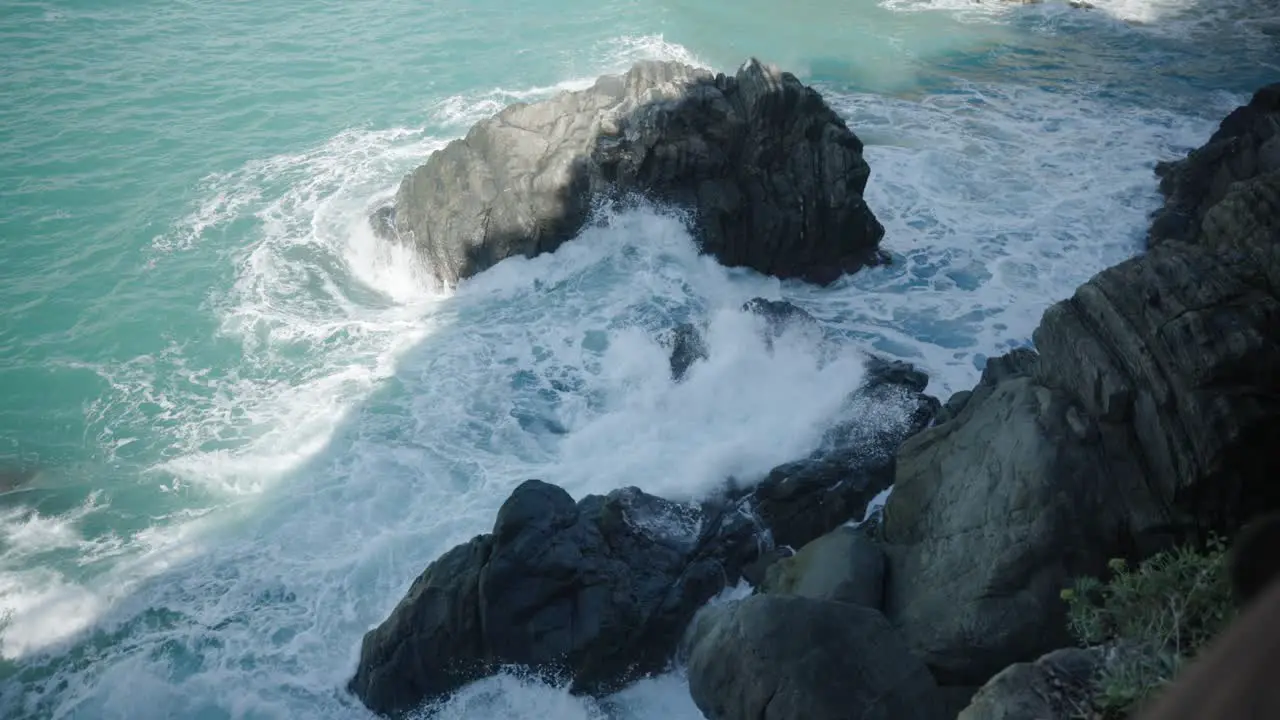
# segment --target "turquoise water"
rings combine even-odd
[[[1263,82],[1280,77],[1277,25],[1266,6],[1171,0],[1114,0],[1092,11],[968,2],[693,2],[493,2],[230,3],[132,0],[109,7],[87,2],[8,3],[0,14],[0,640],[0,715],[18,718],[365,718],[366,712],[342,691],[363,632],[384,617],[415,575],[446,547],[485,529],[508,490],[527,476],[554,480],[579,495],[630,484],[674,496],[695,495],[728,474],[750,478],[813,447],[860,376],[859,350],[873,349],[922,364],[940,395],[972,384],[985,357],[1028,342],[1040,312],[1094,272],[1137,251],[1146,215],[1158,203],[1151,166],[1203,141],[1218,118]],[[426,154],[503,105],[576,87],[642,58],[675,59],[730,71],[752,53],[814,81],[868,145],[870,204],[888,228],[885,245],[899,261],[822,290],[768,280],[699,258],[678,221],[648,210],[621,215],[550,257],[507,262],[451,293],[435,289],[414,257],[372,239],[363,219]],[[597,704],[513,675],[475,684],[437,712],[444,718],[698,718],[677,671]],[[791,298],[831,324],[838,343],[766,350],[735,307],[752,295]],[[656,332],[689,317],[709,320],[713,360],[672,386]]]

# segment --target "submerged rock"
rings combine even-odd
[[[821,330],[817,321],[809,313],[789,302],[770,300],[757,297],[748,301],[741,307],[741,311],[759,316],[765,321],[764,336],[769,347],[785,330],[798,326],[820,334]],[[673,379],[678,382],[684,377],[693,363],[709,358],[709,352],[703,332],[695,324],[686,322],[679,325],[664,336],[663,341],[670,349],[670,366]]]
[[[814,91],[793,76],[752,60],[731,77],[671,62],[641,62],[623,76],[603,76],[589,89],[561,94],[544,102],[512,105],[437,152],[404,179],[394,200],[394,211],[375,213],[374,225],[417,245],[442,283],[453,284],[513,255],[532,256],[552,250],[581,231],[597,201],[635,194],[689,210],[700,247],[728,266],[745,266],[770,275],[826,283],[878,260],[877,247],[884,231],[861,197],[870,172],[862,156],[862,143]]]
[[[757,296],[743,304],[742,311],[753,314],[763,319],[765,323],[765,337],[770,346],[787,330],[798,328],[820,334],[821,330],[817,321],[810,313],[787,301],[766,299]]]
[[[683,379],[691,366],[699,360],[705,360],[708,356],[708,350],[705,339],[696,326],[691,323],[682,323],[672,330],[667,340],[672,352],[669,360],[672,379],[678,382]]]
[[[502,506],[491,532],[449,551],[424,571],[388,618],[364,637],[357,672],[348,686],[372,711],[398,715],[494,672],[499,665],[514,664],[570,680],[573,692],[600,695],[616,691],[629,681],[665,666],[692,614],[732,579],[725,565],[750,556],[756,545],[751,533],[719,533],[725,519],[708,517],[697,507],[676,504],[627,487],[604,496],[588,496],[576,504],[561,488],[532,479],[519,486]]]
[[[709,606],[698,613],[686,637],[690,691],[697,706],[709,720],[846,720],[853,717],[869,720],[941,720],[943,703],[934,681],[923,664],[911,654],[885,618],[876,610],[846,603],[773,595],[758,595],[742,600]]]
[[[928,426],[939,407],[937,399],[922,393],[921,373],[909,365],[878,361],[895,372],[869,371],[866,382],[847,399],[849,420],[838,424],[827,432],[822,446],[808,457],[773,468],[751,493],[752,507],[776,544],[798,548],[851,520],[861,520],[871,500],[893,483],[898,448],[905,440]]]
[[[1064,606],[1057,594],[1074,576],[1101,574],[1108,557],[1140,559],[1167,546],[1214,531],[1230,535],[1252,516],[1280,508],[1280,454],[1280,284],[1280,179],[1272,153],[1280,126],[1280,89],[1273,86],[1227,118],[1208,145],[1162,170],[1169,202],[1152,227],[1152,248],[1145,254],[1103,271],[1047,311],[1033,336],[1040,355],[1024,350],[993,360],[971,396],[954,398],[942,422],[905,442],[898,455],[894,492],[886,505],[884,528],[890,562],[886,612],[943,684],[979,684],[1007,665],[1028,661],[1067,643]]]

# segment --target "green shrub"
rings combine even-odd
[[[1171,680],[1181,666],[1222,630],[1234,615],[1233,597],[1227,572],[1227,551],[1224,542],[1215,538],[1202,549],[1181,548],[1160,554],[1131,569],[1123,559],[1114,559],[1108,564],[1113,575],[1107,583],[1094,578],[1080,578],[1062,595],[1068,604],[1068,626],[1079,641],[1087,647],[1106,645],[1112,649],[1097,679],[1094,714],[1107,718],[1124,718]]]

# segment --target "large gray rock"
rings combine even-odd
[[[1122,498],[1117,494],[1118,484],[1110,475],[1096,423],[1064,394],[1042,386],[1025,374],[993,380],[990,373],[955,418],[906,440],[899,454],[895,487],[885,507],[884,528],[891,565],[886,595],[886,613],[899,625],[909,645],[926,661],[941,684],[978,685],[1007,665],[1068,644],[1060,591],[1076,575],[1101,571],[1106,559],[1097,553],[1108,545]]]
[[[839,528],[808,543],[793,556],[780,559],[768,568],[762,588],[764,592],[851,603],[879,610],[882,605],[886,562],[882,548],[856,528],[846,526]]]
[[[904,443],[898,455],[895,490],[886,506],[884,527],[890,565],[885,611],[943,684],[981,684],[1006,665],[1028,661],[1065,644],[1065,608],[1057,593],[1074,576],[1099,573],[1110,556],[1139,559],[1172,543],[1214,531],[1230,534],[1250,518],[1280,505],[1280,362],[1280,174],[1269,165],[1280,111],[1272,88],[1226,120],[1210,144],[1180,163],[1163,167],[1170,206],[1156,222],[1150,251],[1100,273],[1046,312],[1033,338],[1040,355],[1023,350],[995,361],[971,395],[953,399],[943,421]]]
[[[957,720],[1072,720],[1087,716],[1091,708],[1095,677],[1105,663],[1105,650],[1069,648],[1052,652],[1031,663],[1019,663],[1004,669],[979,690],[965,709],[960,712]]]
[[[356,674],[348,686],[371,710],[397,715],[493,672],[500,665],[517,664],[571,678],[573,692],[598,694],[613,692],[640,675],[660,669],[668,661],[689,620],[700,606],[733,579],[738,567],[727,556],[738,551],[746,559],[759,545],[752,533],[720,533],[720,519],[708,516],[700,508],[672,503],[629,488],[575,502],[561,488],[538,481],[527,481],[515,490],[499,512],[492,531],[448,552],[425,570],[385,622],[365,635]]]
[[[641,62],[623,76],[603,76],[590,89],[562,94],[541,103],[512,105],[434,154],[402,181],[391,211],[378,211],[374,227],[418,245],[437,277],[450,285],[513,255],[532,256],[553,250],[581,230],[597,200],[637,194],[691,210],[701,248],[729,266],[746,266],[771,275],[826,283],[879,259],[877,245],[884,232],[861,197],[870,172],[862,156],[862,144],[818,94],[791,75],[750,60],[731,78],[672,62]]]
[[[695,703],[709,720],[938,720],[942,718],[942,698],[926,667],[909,651],[880,612],[853,604],[771,595],[757,595],[747,599],[710,606],[698,613],[686,637],[689,685]]]

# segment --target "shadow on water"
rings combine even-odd
[[[141,668],[165,667],[163,678],[149,678],[130,691],[134,710],[178,706],[201,718],[232,717],[233,697],[223,697],[221,706],[182,699],[183,684],[204,673],[261,673],[282,667],[277,697],[265,704],[282,714],[284,701],[326,708],[315,713],[361,717],[365,710],[342,690],[354,664],[362,632],[383,619],[417,573],[450,545],[488,528],[494,506],[523,476],[506,474],[504,468],[432,457],[414,417],[403,412],[405,394],[425,383],[451,383],[434,349],[485,335],[484,318],[466,296],[441,300],[430,336],[400,356],[394,374],[348,413],[320,451],[261,493],[248,513],[241,507],[122,596],[111,601],[95,625],[67,641],[0,664],[0,709],[7,718],[44,717],[76,692],[74,676],[93,676],[92,685],[127,684]],[[1118,70],[1140,42],[1168,62],[1157,81],[1142,85],[1154,103],[1181,89],[1203,89],[1206,84],[1240,94],[1254,89],[1268,71],[1245,70],[1224,59],[1218,67],[1197,42],[1173,37],[1086,36],[1093,20],[1045,36],[1043,16],[1029,14],[1010,23],[1016,33],[1031,37],[1025,46],[993,45],[985,54],[964,50],[935,58],[937,69],[904,94],[937,92],[954,86],[954,76],[1044,85],[1096,82],[1101,93],[1146,80]],[[858,88],[860,70],[835,57],[813,61],[809,79],[820,85]],[[543,251],[576,234],[588,217],[580,203],[564,202],[568,211],[550,236],[532,238],[532,247]],[[515,418],[528,432],[526,453],[537,455],[556,442],[555,419]],[[470,438],[483,446],[495,438],[480,416],[458,416],[460,431],[451,437]],[[0,470],[0,495],[21,488],[35,473],[22,468]],[[414,525],[433,504],[432,497],[454,514]],[[306,566],[320,586],[300,588],[289,575]],[[102,710],[87,705],[72,709],[68,717],[100,717]],[[310,671],[297,665],[328,658],[328,666]],[[528,235],[500,238],[503,243],[530,245]],[[256,575],[243,568],[273,565],[276,572]],[[524,367],[503,367],[513,384]],[[332,518],[332,508],[348,509],[355,517]],[[332,547],[342,548],[337,562],[325,564]],[[540,290],[549,296],[570,290],[552,285]],[[215,691],[228,694],[248,691],[228,684]],[[386,518],[411,516],[394,530]],[[479,254],[470,260],[483,266],[495,259]],[[370,482],[383,487],[371,502]],[[292,657],[299,646],[307,650],[305,659]],[[298,532],[280,538],[282,525]],[[285,522],[303,516],[304,524]]]

